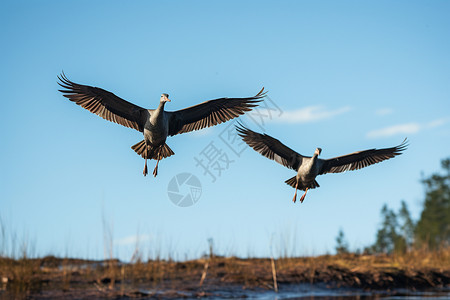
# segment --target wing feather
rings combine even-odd
[[[63,92],[63,96],[67,98],[71,101],[95,114],[107,120],[142,132],[145,122],[145,117],[147,114],[147,110],[141,107],[131,103],[117,96],[112,93],[100,88],[85,85],[77,84],[71,81],[63,73],[57,78],[61,81],[57,83],[64,89],[58,91]]]
[[[223,123],[239,116],[251,110],[259,104],[257,104],[265,95],[264,88],[262,88],[260,92],[253,97],[241,98],[222,98],[211,100],[180,110],[171,112],[167,112],[169,115],[169,135],[174,135],[201,129]]]
[[[242,137],[244,142],[246,142],[249,146],[262,155],[286,167],[297,171],[302,162],[305,157],[283,144],[278,140],[266,134],[261,134],[248,129],[241,124],[235,127],[240,137]]]
[[[347,171],[356,170],[378,163],[382,161],[387,160],[396,156],[402,154],[402,151],[406,150],[408,145],[406,138],[400,145],[393,147],[389,148],[377,149],[372,149],[361,151],[355,152],[350,154],[337,157],[329,159],[320,159],[322,166],[319,175],[329,173],[338,173]]]

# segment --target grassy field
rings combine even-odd
[[[304,283],[309,284],[323,283],[330,287],[350,287],[365,290],[384,290],[404,288],[417,290],[450,287],[450,248],[432,252],[415,250],[403,255],[357,255],[353,254],[290,258],[272,259],[224,257],[212,256],[194,260],[179,262],[162,260],[138,261],[131,263],[123,263],[114,259],[98,261],[50,257],[29,259],[25,258],[18,259],[0,258],[1,295],[17,298],[33,296],[45,298],[52,297],[77,298],[82,297],[148,297],[153,296],[173,298],[190,296],[195,297],[207,296],[224,289],[253,289],[270,290],[288,285]]]

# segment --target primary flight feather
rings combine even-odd
[[[266,134],[261,134],[241,126],[236,126],[239,136],[252,148],[264,156],[277,162],[290,169],[297,171],[297,175],[285,181],[289,185],[295,188],[295,192],[293,202],[296,203],[297,188],[306,191],[300,199],[300,203],[304,200],[308,189],[313,189],[320,186],[316,180],[316,176],[328,173],[338,173],[353,170],[357,170],[380,162],[394,157],[401,154],[407,147],[407,142],[406,138],[400,145],[394,147],[379,149],[371,149],[357,152],[329,159],[322,159],[318,158],[322,150],[321,148],[316,148],[313,157],[303,156],[285,145],[278,140]]]
[[[146,109],[129,102],[104,89],[75,83],[71,81],[62,73],[58,78],[58,84],[64,89],[58,90],[71,101],[109,121],[134,129],[143,133],[144,139],[140,142],[132,146],[133,150],[145,159],[145,164],[143,174],[147,176],[147,159],[153,159],[158,160],[152,175],[156,176],[159,161],[174,154],[166,143],[167,137],[182,133],[198,130],[225,122],[246,113],[256,107],[265,95],[263,87],[259,93],[252,97],[240,98],[222,98],[211,100],[177,111],[165,111],[164,107],[166,103],[171,101],[168,94],[162,93],[157,109]]]

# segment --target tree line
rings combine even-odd
[[[421,180],[425,188],[425,198],[422,211],[419,220],[415,221],[411,218],[406,202],[402,200],[400,209],[396,212],[384,204],[381,210],[381,223],[376,235],[374,244],[369,246],[364,249],[364,253],[372,253],[400,254],[405,253],[413,249],[421,249],[436,250],[450,246],[450,157],[441,161],[442,171],[434,173],[430,176]],[[344,232],[340,230],[336,239],[336,251],[338,254],[349,253],[349,248],[348,243],[345,238]]]

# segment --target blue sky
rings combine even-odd
[[[402,199],[407,202],[414,218],[418,218],[425,193],[419,179],[440,169],[440,160],[450,155],[450,3],[446,1],[213,1],[135,1],[131,3],[119,1],[2,1],[0,9],[0,74],[2,107],[0,162],[0,215],[8,233],[3,252],[26,241],[32,255],[52,254],[94,258],[104,258],[106,230],[110,232],[114,255],[128,261],[138,240],[143,256],[170,255],[178,259],[200,256],[207,248],[207,238],[213,238],[216,250],[222,255],[263,256],[274,254],[314,255],[333,252],[338,231],[342,227],[352,249],[361,248],[373,242],[383,203],[397,210]],[[154,108],[162,92],[169,93],[172,102],[166,105],[166,110],[176,110],[207,100],[225,96],[240,97],[253,95],[264,85],[271,99],[280,110],[261,125],[265,131],[302,154],[311,155],[316,147],[322,147],[322,157],[327,158],[369,148],[395,146],[408,136],[411,145],[404,155],[359,171],[317,177],[321,188],[309,192],[304,204],[291,203],[294,190],[283,182],[296,174],[248,149],[236,156],[220,137],[230,124],[224,124],[202,132],[170,137],[167,142],[176,155],[161,162],[158,177],[142,177],[143,160],[129,148],[143,138],[138,132],[106,121],[67,101],[58,91],[56,77],[62,70],[75,82],[101,87],[140,106]],[[184,171],[196,175],[202,185],[202,195],[195,205],[184,209],[175,205],[168,199],[167,186],[172,177]],[[211,142],[232,161],[214,182],[194,162]],[[242,119],[252,130],[263,130],[247,115]]]

